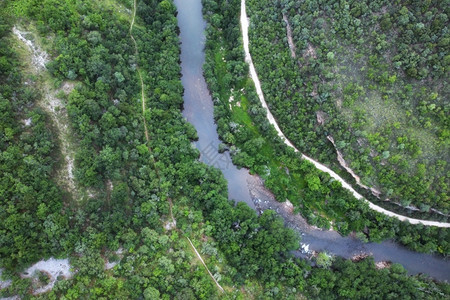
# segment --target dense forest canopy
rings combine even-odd
[[[27,299],[108,299],[223,299],[372,298],[440,298],[450,293],[448,284],[435,282],[423,276],[409,276],[399,264],[378,271],[372,258],[354,262],[321,254],[315,261],[317,266],[311,266],[311,261],[296,259],[289,252],[299,247],[299,238],[271,209],[260,215],[243,203],[236,204],[227,198],[227,184],[219,170],[199,162],[199,151],[191,146],[197,135],[194,128],[182,117],[183,91],[179,61],[180,50],[175,6],[171,0],[109,1],[63,0],[7,0],[0,2],[0,272],[1,280],[11,280],[7,285],[0,281],[0,297],[18,296]],[[329,224],[310,203],[316,198],[331,200],[335,196],[350,202],[338,201],[325,214],[330,215],[339,206],[335,218],[341,218],[342,232],[361,231],[368,227],[375,239],[398,234],[414,248],[448,254],[447,231],[434,228],[424,228],[400,224],[378,215],[372,215],[338,185],[306,164],[298,165],[297,156],[283,148],[263,118],[261,108],[251,104],[252,116],[261,121],[248,132],[248,154],[234,157],[236,163],[259,171],[266,162],[265,152],[276,151],[293,172],[297,170],[303,187],[304,207],[314,221]],[[220,95],[220,90],[244,84],[250,102],[256,103],[253,89],[247,80],[247,67],[243,60],[238,27],[239,1],[209,1],[204,1],[204,14],[209,24],[207,53],[208,60],[214,60],[214,50],[221,46],[230,63],[225,66],[226,79],[212,74],[209,83],[213,95]],[[34,263],[52,256],[59,258],[69,257],[73,272],[71,278],[58,278],[52,289],[42,293],[32,294],[49,283],[50,275],[43,272],[23,276],[24,269]],[[280,176],[266,180],[278,196],[298,193],[287,188],[289,181]],[[66,153],[74,153],[72,186],[59,176],[61,170],[68,167]],[[227,124],[218,124],[220,132],[239,145],[246,139],[227,130]],[[35,59],[38,53],[49,53],[46,66],[37,68]],[[69,141],[62,140],[61,128],[67,127],[72,136]],[[254,147],[263,147],[262,156],[249,151]],[[351,215],[338,216],[350,207],[355,209]],[[205,73],[212,72],[213,64],[206,64]],[[211,277],[218,281],[225,291],[218,289]],[[57,107],[49,110],[49,103],[58,103]],[[246,110],[242,118],[251,123]]]
[[[438,252],[444,254],[448,253],[448,230],[443,228],[416,226],[387,217],[368,208],[365,203],[356,199],[327,174],[319,171],[297,155],[283,143],[267,120],[265,111],[261,106],[250,79],[246,76],[248,69],[243,57],[243,52],[239,21],[238,20],[240,1],[221,7],[225,13],[216,13],[218,8],[213,2],[205,1],[204,9],[211,18],[211,25],[207,31],[210,37],[206,46],[207,56],[204,71],[215,103],[215,115],[219,134],[232,155],[234,164],[246,167],[261,176],[279,201],[289,200],[300,213],[307,219],[308,223],[327,229],[331,226],[345,236],[354,230],[362,240],[379,241],[389,238],[394,238],[408,247],[423,252]],[[281,53],[291,55],[287,47]],[[279,28],[286,28],[282,19]],[[253,51],[253,47],[250,43],[250,50]],[[215,32],[212,28],[219,28]]]
[[[336,165],[336,151],[340,151],[347,163],[361,179],[362,184],[373,187],[381,192],[381,198],[388,198],[404,207],[415,207],[424,212],[434,208],[448,215],[449,203],[449,167],[448,163],[449,143],[449,88],[448,84],[449,64],[448,1],[248,1],[247,7],[251,21],[250,39],[251,49],[269,106],[288,138],[303,151],[324,162]],[[290,27],[294,57],[289,48],[287,26]],[[329,140],[330,136],[335,140],[336,149]]]

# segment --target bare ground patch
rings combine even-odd
[[[41,91],[42,97],[37,104],[47,112],[51,118],[57,132],[62,157],[61,166],[58,171],[57,181],[71,194],[74,199],[78,199],[78,193],[74,177],[74,168],[75,154],[73,142],[73,135],[70,129],[68,115],[66,109],[66,104],[62,95],[67,95],[73,90],[75,83],[67,81],[63,83],[61,87],[57,89],[53,88],[51,84],[51,78],[46,69],[46,64],[49,60],[49,55],[44,51],[34,33],[30,31],[23,30],[16,25],[13,29],[13,33],[19,41],[19,46],[24,54],[29,54],[23,57],[27,71],[34,75],[38,76],[38,87]]]
[[[68,259],[57,259],[51,258],[48,260],[43,260],[38,262],[26,270],[22,275],[22,277],[27,278],[32,277],[34,281],[38,279],[35,277],[36,272],[44,272],[49,278],[49,282],[47,285],[40,287],[33,292],[35,295],[47,292],[47,291],[51,290],[58,279],[58,277],[63,277],[67,279],[72,277],[72,273],[70,270],[70,265]]]

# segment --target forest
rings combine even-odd
[[[449,51],[448,18],[449,8],[445,1],[270,1],[248,1],[247,8],[251,20],[250,41],[251,49],[269,106],[286,136],[305,153],[338,169],[336,150],[340,151],[347,163],[361,179],[361,183],[375,189],[381,200],[389,199],[392,204],[387,203],[387,207],[406,213],[412,209],[418,212],[431,213],[428,218],[441,218],[448,215],[449,174],[448,157],[449,150],[448,93]],[[293,46],[289,47],[287,25],[290,29]],[[336,149],[329,140],[330,135],[335,141]]]
[[[275,131],[267,121],[265,113],[258,100],[254,87],[247,75],[248,71],[243,56],[242,43],[239,37],[239,0],[220,9],[231,11],[223,13],[222,20],[218,17],[220,13],[212,14],[216,6],[206,0],[204,10],[209,10],[213,24],[218,27],[216,32],[213,26],[208,27],[207,32],[210,37],[206,46],[207,59],[204,68],[206,78],[215,103],[215,114],[219,135],[230,150],[235,164],[248,168],[259,175],[265,180],[265,184],[276,196],[278,200],[288,199],[307,220],[309,224],[315,225],[328,230],[333,222],[333,228],[345,236],[354,231],[361,240],[379,242],[385,239],[393,238],[415,251],[428,252],[436,252],[446,255],[450,252],[448,240],[448,229],[408,224],[375,212],[362,202],[356,199],[337,182],[332,180],[329,175],[319,171],[303,160],[283,143],[278,137]],[[230,95],[235,99],[230,111],[229,104]],[[225,51],[220,49],[230,49]]]
[[[171,0],[107,1],[64,0],[5,0],[0,3],[0,256],[1,280],[11,280],[11,285],[0,289],[0,297],[18,296],[25,299],[290,299],[376,298],[439,299],[450,294],[448,283],[434,281],[424,275],[409,276],[404,268],[397,264],[379,271],[370,257],[357,262],[321,255],[311,261],[294,258],[289,251],[299,248],[300,237],[285,225],[273,210],[258,214],[245,204],[228,200],[226,182],[219,170],[199,162],[199,151],[190,144],[198,138],[195,129],[182,116],[183,103],[176,7]],[[273,175],[265,181],[278,197],[291,197],[298,208],[303,207],[311,223],[324,227],[329,226],[328,218],[337,219],[341,233],[357,231],[374,241],[394,236],[413,249],[444,254],[449,252],[447,230],[404,224],[373,213],[325,175],[314,170],[307,164],[298,164],[297,155],[283,147],[258,106],[254,89],[248,80],[239,35],[239,1],[204,1],[204,12],[208,24],[205,73],[212,94],[223,100],[225,90],[244,88],[239,118],[250,126],[236,134],[230,127],[217,102],[216,114],[220,134],[229,147],[244,150],[233,157],[234,163],[262,173],[268,164],[272,164]],[[57,175],[65,160],[59,128],[46,106],[50,88],[60,91],[68,84],[74,88],[57,94],[63,105],[56,110],[67,115],[68,126],[73,134],[70,145],[74,154],[74,190]],[[48,283],[48,273],[33,274],[32,278],[21,276],[22,270],[38,261],[50,257],[69,258],[73,274],[72,278],[59,278],[50,291],[38,295],[32,292]],[[22,28],[28,32],[25,37],[48,53],[50,58],[44,70],[34,71],[30,55],[14,34],[14,28]],[[224,289],[219,291],[195,253],[194,248],[199,250],[208,269]],[[280,163],[296,175],[289,178],[281,174]],[[227,64],[215,64],[217,54],[227,56]],[[292,189],[290,180],[302,181],[301,190]],[[105,262],[117,262],[113,268],[105,268]],[[136,15],[134,27],[130,27],[134,8]],[[225,72],[226,76],[215,76],[218,70]]]

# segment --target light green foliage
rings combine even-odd
[[[317,255],[316,260],[316,262],[319,267],[324,268],[330,268],[333,262],[333,257],[328,254],[325,252],[321,252]]]
[[[366,240],[378,241],[395,236],[408,246],[416,250],[428,251],[428,242],[419,240],[425,237],[440,253],[449,251],[449,244],[437,235],[442,234],[447,235],[446,230],[433,230],[432,234],[422,234],[423,229],[405,224],[378,214],[343,190],[340,184],[317,170],[306,161],[302,160],[283,144],[270,128],[253,87],[250,79],[239,80],[241,75],[234,74],[232,66],[240,64],[243,60],[236,49],[242,50],[241,45],[236,45],[231,38],[219,33],[226,28],[231,36],[241,35],[238,20],[231,18],[222,22],[221,27],[209,34],[214,42],[207,44],[207,54],[204,72],[214,100],[216,120],[219,134],[225,141],[235,143],[229,147],[234,157],[234,162],[250,168],[265,179],[265,185],[275,194],[277,199],[289,199],[309,223],[329,229],[331,219],[342,234],[370,228],[367,236],[362,233]],[[320,81],[319,77],[300,76],[298,70],[303,71],[307,74],[322,70],[317,64],[330,52],[341,55],[330,46],[321,53],[316,47],[305,45],[303,57],[298,58],[303,67],[293,60],[286,44],[265,38],[268,32],[278,37],[276,41],[285,41],[285,24],[275,5],[270,5],[271,1],[251,2],[247,3],[247,14],[260,16],[251,26],[268,28],[265,32],[250,31],[251,52],[263,84],[263,90],[273,115],[277,112],[277,121],[283,128],[283,119],[290,125],[281,129],[285,132],[291,132],[295,137],[289,139],[298,141],[297,148],[319,155],[319,160],[326,163],[335,159],[336,153],[333,148],[322,155],[321,151],[333,145],[326,138],[332,126],[337,126],[344,120],[333,118],[333,114],[324,114],[326,122],[322,127],[317,125],[316,115],[319,103],[326,112],[335,105],[330,96],[330,91],[323,86],[314,91],[314,85]],[[390,180],[397,180],[395,171],[387,164],[394,163],[408,168],[410,161],[404,159],[389,141],[389,135],[402,128],[395,109],[398,105],[393,104],[388,96],[378,98],[373,96],[374,92],[365,88],[364,83],[348,81],[343,89],[345,95],[341,113],[350,115],[353,129],[342,134],[346,138],[354,132],[358,145],[358,161],[348,161],[351,168],[364,171],[359,173],[364,183],[371,185],[368,181],[375,171],[366,165],[373,159],[378,165],[386,166],[387,172],[383,175]],[[368,107],[377,103],[381,106],[389,103],[382,111],[390,114],[375,118],[382,130],[374,133],[362,130],[370,124],[364,110],[359,108],[353,113],[350,109],[362,99]],[[420,155],[417,138],[408,138],[398,142],[399,148],[405,149],[413,157]],[[345,154],[354,141],[334,136],[339,150]],[[259,152],[252,141],[261,136],[265,141]],[[289,19],[291,26],[300,27],[300,14]],[[326,28],[326,18],[318,18],[314,28]],[[370,64],[379,65],[379,55],[369,55]],[[211,11],[217,13],[217,8],[206,0],[205,4]],[[382,77],[388,83],[392,75],[383,70]],[[389,198],[394,192],[394,186],[385,191]],[[414,235],[416,242],[399,238]],[[413,188],[423,188],[416,181],[420,177],[415,177]],[[375,151],[365,148],[366,138]],[[347,72],[363,72],[366,68],[352,69]],[[412,85],[407,85],[404,90],[412,92]],[[230,109],[230,93],[235,97]],[[365,9],[360,6],[358,10],[361,16]],[[316,37],[315,42],[319,43],[324,39]],[[311,116],[310,124],[303,118]],[[232,80],[225,80],[226,75],[231,75]],[[313,58],[322,54],[321,60]],[[362,55],[357,53],[356,58],[361,59]],[[247,156],[254,159],[241,159]],[[261,37],[252,39],[252,35]],[[412,179],[406,176],[401,179]],[[417,129],[413,135],[417,137]],[[321,13],[316,9],[315,14]]]
[[[149,287],[144,290],[144,299],[155,300],[161,299],[160,298],[160,294],[158,290],[152,287]]]

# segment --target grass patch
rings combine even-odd
[[[246,128],[252,134],[247,140],[260,139],[263,141],[258,151],[256,160],[262,163],[257,163],[250,169],[251,173],[256,173],[266,181],[266,186],[271,187],[273,192],[275,188],[279,191],[275,194],[283,194],[285,197],[277,197],[279,201],[283,201],[288,198],[294,205],[298,206],[304,200],[303,189],[307,186],[302,172],[298,170],[298,160],[294,161],[286,162],[286,157],[280,155],[272,141],[262,134],[249,112],[251,105],[244,91],[252,89],[253,85],[251,78],[246,78],[237,84],[236,90],[228,90],[229,83],[225,80],[226,76],[217,76],[218,86],[219,84],[220,105],[227,109],[230,114],[230,121]],[[228,74],[225,58],[225,52],[220,47],[216,47],[214,54],[214,68],[216,74]],[[321,209],[324,203],[315,202],[306,204],[315,210]],[[244,146],[236,144],[239,148]],[[231,95],[234,98],[230,101]]]

